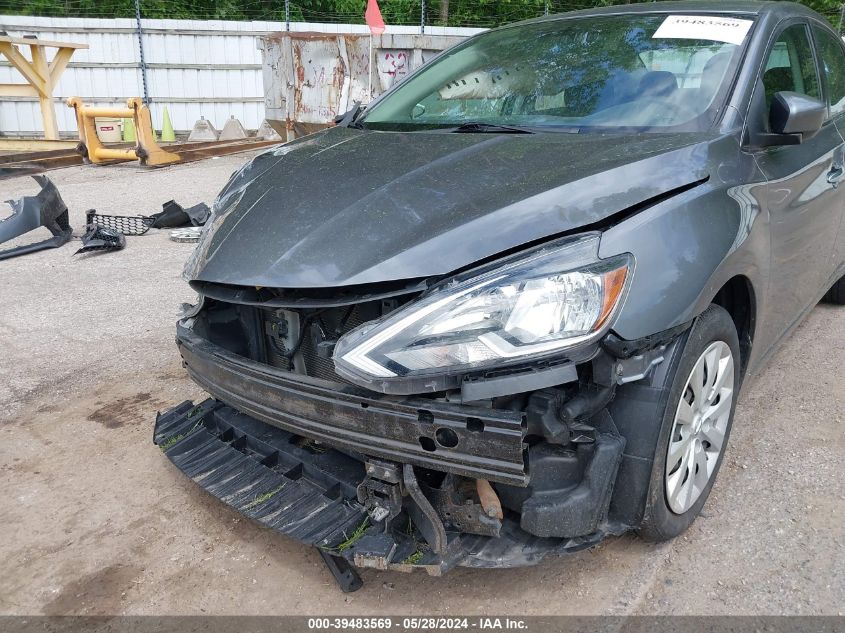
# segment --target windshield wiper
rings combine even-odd
[[[364,129],[360,122],[357,120],[364,109],[362,106],[360,101],[355,101],[352,109],[351,109],[345,113],[340,115],[335,118],[335,125],[338,127],[348,127],[358,129]]]
[[[500,133],[523,134],[534,134],[535,132],[531,129],[514,126],[496,124],[492,123],[476,122],[468,122],[453,128],[448,128],[447,131],[451,133]]]

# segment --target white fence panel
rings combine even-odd
[[[204,116],[220,128],[231,115],[238,117],[247,128],[256,129],[263,119],[263,95],[260,52],[257,48],[256,36],[281,29],[283,24],[276,22],[235,22],[180,20],[142,20],[148,88],[155,127],[160,127],[163,110],[166,106],[176,131],[188,131],[200,116]],[[127,98],[144,95],[135,20],[128,19],[65,19],[22,16],[0,16],[0,29],[13,36],[34,35],[43,40],[60,40],[87,43],[90,49],[76,52],[55,90],[57,115],[60,132],[75,134],[76,126],[72,111],[63,104],[68,96],[81,96],[86,103],[101,105],[124,104]],[[0,101],[0,134],[41,134],[39,103],[31,98],[7,98]],[[0,83],[23,83],[22,77],[7,63],[0,63]]]

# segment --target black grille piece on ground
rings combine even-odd
[[[153,224],[154,218],[142,216],[130,216],[108,215],[98,214],[95,209],[91,209],[86,212],[86,225],[91,225],[96,224],[116,231],[128,236],[137,236],[145,234]]]
[[[208,492],[245,515],[277,531],[310,545],[330,549],[345,541],[365,519],[364,509],[356,500],[356,486],[365,476],[363,463],[333,450],[320,447],[291,434],[248,417],[214,400],[207,400],[196,406],[187,401],[155,419],[154,441],[177,467]]]
[[[171,200],[163,204],[163,211],[149,216],[99,215],[95,209],[86,210],[86,225],[97,224],[129,236],[137,236],[145,234],[150,228],[176,228],[186,226],[203,226],[210,214],[210,209],[204,202],[185,209],[175,201]]]

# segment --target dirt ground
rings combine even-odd
[[[73,258],[78,243],[0,263],[0,530],[0,613],[5,614],[505,614],[842,614],[845,595],[845,423],[845,310],[819,305],[742,397],[724,467],[705,510],[686,535],[667,544],[651,545],[630,536],[610,540],[590,551],[517,570],[456,570],[441,578],[364,570],[364,589],[347,597],[337,589],[316,552],[240,518],[180,474],[150,441],[155,413],[184,400],[204,397],[184,376],[173,340],[178,305],[194,296],[179,275],[192,246],[170,242],[166,231],[128,238],[125,251]],[[247,155],[237,155],[148,172],[133,166],[68,168],[50,173],[71,209],[73,226],[80,232],[86,208],[113,214],[151,214],[171,197],[186,205],[210,201]],[[0,200],[36,192],[31,178],[0,181]]]

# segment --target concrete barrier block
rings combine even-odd
[[[247,133],[240,121],[233,116],[231,116],[229,120],[227,120],[219,136],[219,140],[235,140],[247,138]]]
[[[188,137],[188,141],[211,141],[218,140],[219,133],[214,127],[212,123],[203,117],[201,117],[195,124]]]
[[[268,121],[264,119],[257,131],[256,137],[266,140],[281,141],[284,140]]]

